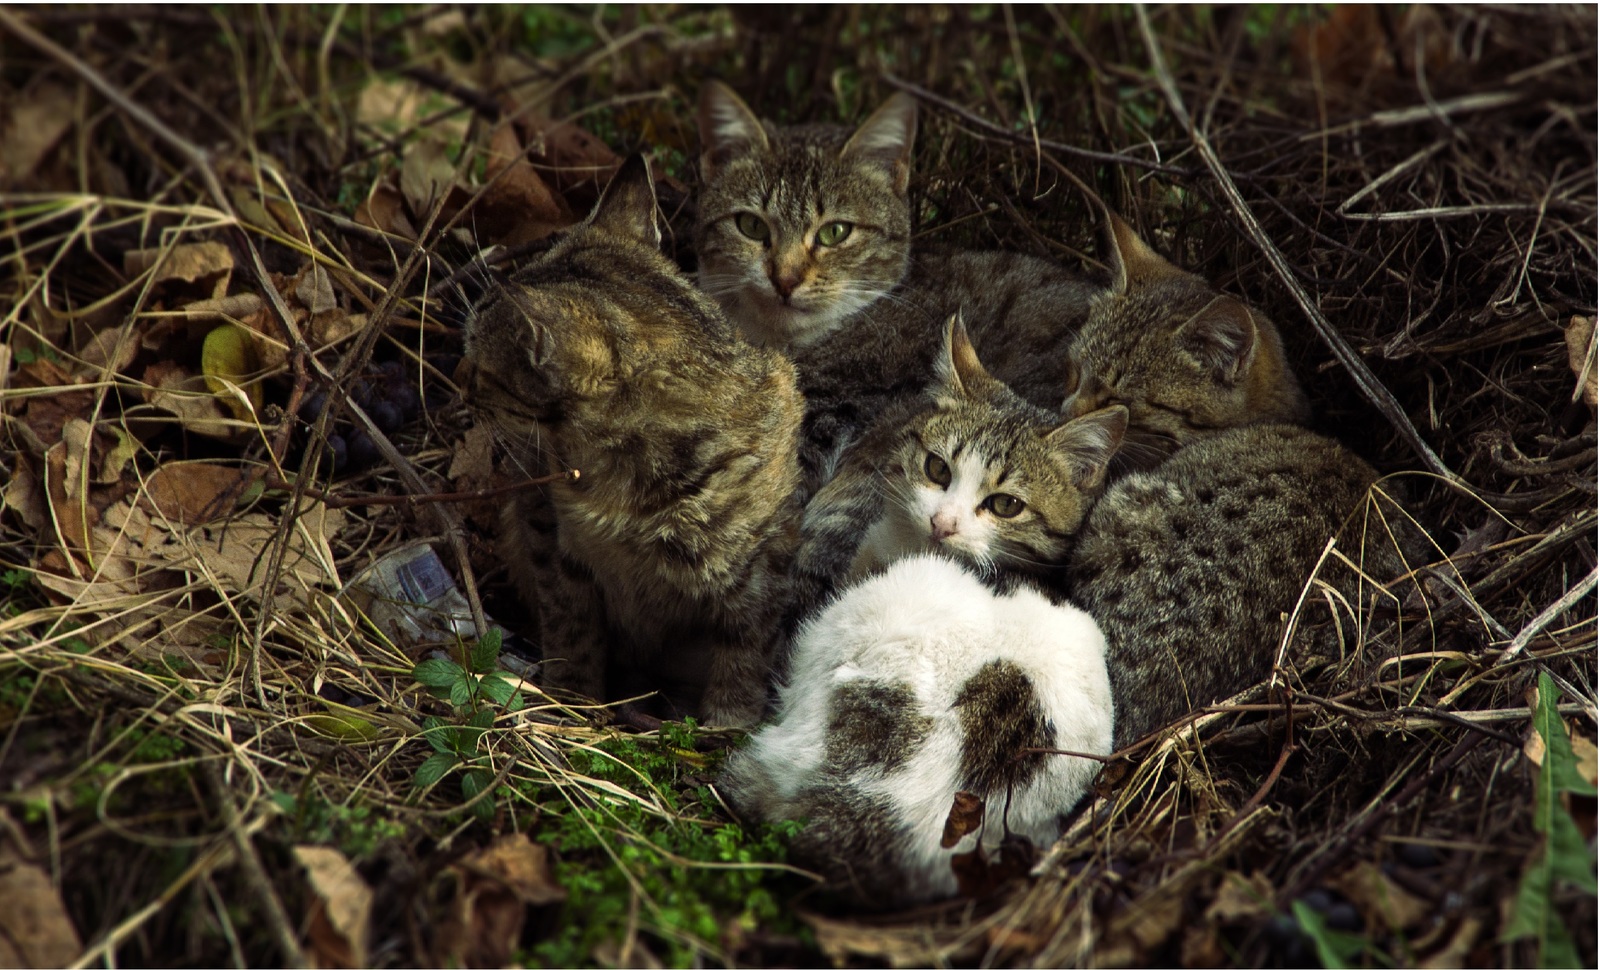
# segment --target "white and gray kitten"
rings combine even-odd
[[[730,758],[718,785],[743,812],[761,820],[810,819],[792,844],[797,862],[823,873],[832,889],[872,909],[910,905],[953,895],[958,889],[951,858],[979,846],[991,854],[1008,835],[1044,848],[1059,835],[1061,817],[1081,799],[1100,767],[1095,759],[1045,753],[1045,748],[1105,756],[1112,750],[1113,710],[1102,635],[1089,615],[1069,604],[1056,605],[1026,585],[1004,595],[996,593],[956,561],[925,553],[903,559],[847,590],[803,627],[794,644],[788,681],[780,688],[776,718]],[[956,794],[965,790],[985,803],[983,824],[948,847],[941,843]]]

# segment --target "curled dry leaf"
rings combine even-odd
[[[0,898],[5,904],[0,906],[0,967],[56,967],[69,965],[79,957],[83,949],[80,939],[48,874],[39,867],[19,860],[9,848],[0,848]]]
[[[356,222],[405,239],[416,240],[418,233],[407,212],[404,196],[399,189],[388,181],[378,181],[373,187],[367,198],[359,205],[354,217]]]
[[[1274,889],[1266,874],[1258,870],[1247,877],[1238,872],[1227,872],[1212,901],[1205,911],[1205,919],[1210,922],[1223,923],[1250,920],[1273,912]]]
[[[348,859],[335,848],[301,844],[293,849],[296,860],[305,868],[309,883],[316,896],[312,904],[310,918],[310,943],[318,965],[326,967],[362,967],[368,965],[368,939],[373,891]]]
[[[235,295],[197,301],[187,304],[182,308],[182,312],[193,322],[239,322],[260,312],[264,305],[260,295],[253,293],[241,293]]]
[[[1577,386],[1571,398],[1575,401],[1581,397],[1592,409],[1597,406],[1597,377],[1595,323],[1594,317],[1573,316],[1565,330],[1565,337],[1570,367],[1577,380]]]
[[[1376,865],[1369,861],[1362,861],[1343,873],[1333,884],[1362,912],[1368,927],[1386,926],[1392,932],[1406,931],[1421,924],[1432,913],[1432,907],[1396,884]]]
[[[124,273],[131,277],[153,270],[155,283],[177,281],[189,284],[211,283],[212,298],[220,298],[226,294],[234,263],[232,252],[222,242],[205,242],[180,244],[169,249],[161,248],[133,250],[124,253]]]
[[[958,791],[954,797],[952,806],[947,816],[940,842],[940,847],[946,849],[953,848],[966,836],[980,828],[984,819],[986,806],[984,800],[970,791]]]
[[[338,305],[330,277],[326,269],[319,264],[312,262],[305,270],[295,285],[294,294],[305,307],[314,315],[337,309]]]
[[[489,846],[467,856],[450,866],[459,886],[449,918],[439,934],[444,958],[461,966],[505,966],[521,934],[527,907],[560,902],[566,898],[566,891],[552,880],[548,850],[519,833],[501,837]]]
[[[152,405],[176,415],[186,430],[213,438],[232,440],[240,436],[242,429],[231,422],[217,396],[206,388],[204,380],[175,362],[161,361],[146,368],[142,380],[148,386],[144,392],[145,400]]]
[[[120,373],[130,365],[140,351],[140,341],[131,330],[125,327],[114,327],[99,331],[81,348],[78,355],[83,364],[76,371],[97,380],[102,373],[113,374]]]
[[[489,145],[485,173],[486,183],[483,198],[475,210],[477,227],[486,237],[510,246],[542,238],[575,222],[571,207],[547,185],[526,158],[514,126],[504,125],[495,130]]]

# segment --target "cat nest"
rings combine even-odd
[[[1593,9],[1344,7],[1324,13],[1284,6],[1254,9],[892,8],[392,10],[3,9],[0,206],[5,215],[0,471],[0,897],[29,903],[26,935],[0,910],[0,962],[424,964],[585,963],[1096,964],[1594,964],[1596,23]],[[474,631],[525,623],[491,543],[498,506],[524,482],[497,465],[452,388],[463,308],[485,274],[474,253],[506,267],[586,212],[623,153],[652,149],[672,247],[692,267],[693,94],[715,75],[779,122],[856,120],[897,89],[922,102],[913,191],[922,242],[1016,249],[1091,268],[1098,252],[1086,182],[1161,251],[1271,315],[1313,400],[1316,428],[1349,444],[1386,474],[1438,546],[1390,596],[1404,622],[1360,625],[1313,581],[1293,625],[1329,649],[1109,763],[1060,842],[1044,855],[970,860],[966,899],[871,919],[831,906],[781,865],[785,832],[733,827],[708,782],[724,738],[674,726],[644,735],[605,710],[565,707],[492,670],[518,647]],[[455,586],[467,650],[421,656],[354,591],[373,562],[413,564],[429,539],[441,565],[394,567],[391,581]],[[336,388],[361,404],[370,426],[338,410]],[[1322,569],[1352,569],[1333,549]]]

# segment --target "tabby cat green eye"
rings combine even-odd
[[[1017,516],[1023,510],[1025,503],[1020,499],[1007,493],[997,493],[990,496],[985,503],[996,516],[1003,518],[1011,518]]]
[[[824,246],[834,246],[844,241],[851,233],[854,225],[844,222],[832,222],[821,227],[817,233],[817,241]]]
[[[951,480],[951,472],[946,462],[937,456],[930,453],[925,462],[925,473],[930,480],[941,486],[948,486]]]
[[[741,233],[751,239],[764,242],[770,238],[770,229],[766,222],[756,214],[745,212],[736,215],[736,224]]]

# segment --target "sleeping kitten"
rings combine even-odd
[[[839,450],[895,401],[918,394],[932,376],[941,328],[950,315],[959,312],[994,373],[1032,403],[1055,408],[1064,387],[1068,344],[1100,287],[1054,263],[1015,253],[912,249],[909,181],[917,104],[903,93],[893,96],[857,129],[828,125],[780,127],[764,123],[726,86],[713,82],[703,88],[699,113],[702,147],[697,244],[701,287],[715,296],[751,341],[781,349],[795,358],[808,401],[807,440],[801,459],[807,495],[829,477]]]
[[[1003,590],[1019,577],[1038,577],[1061,571],[1072,537],[1104,485],[1107,466],[1119,447],[1127,421],[1127,410],[1117,406],[1071,420],[1027,404],[984,370],[959,319],[949,320],[935,380],[927,393],[887,410],[869,432],[847,452],[840,469],[807,506],[794,567],[797,619],[819,606],[838,584],[858,579],[904,555],[932,551],[964,561]]]
[[[1215,433],[1181,449],[1156,470],[1130,475],[1109,487],[1089,514],[1070,556],[1066,579],[1071,599],[1094,616],[1107,637],[1112,688],[1118,711],[1116,746],[1120,748],[1202,706],[1235,693],[1266,677],[1277,657],[1284,628],[1330,537],[1341,536],[1340,548],[1370,576],[1386,582],[1406,568],[1390,531],[1374,524],[1370,536],[1361,536],[1359,508],[1378,475],[1368,464],[1336,442],[1295,426],[1262,424]],[[1347,602],[1360,603],[1360,591],[1349,568],[1331,560],[1322,575]],[[1403,516],[1392,516],[1392,525],[1404,535]],[[1313,589],[1310,603],[1322,600]]]
[[[702,713],[715,724],[746,725],[760,718],[787,596],[786,571],[799,530],[796,451],[803,406],[792,365],[776,353],[739,342],[724,316],[660,254],[653,185],[641,156],[634,156],[620,169],[590,217],[480,301],[467,325],[468,396],[481,420],[490,422],[511,459],[532,476],[573,468],[581,474],[550,486],[547,494],[520,493],[504,513],[500,548],[519,590],[538,615],[550,684],[603,700],[607,659],[620,666],[654,665],[663,683],[679,677],[688,691],[704,690]]]
[[[955,561],[924,553],[900,560],[883,573],[850,588],[804,627],[794,644],[788,681],[780,690],[776,720],[753,734],[748,745],[730,756],[718,786],[742,811],[760,820],[810,819],[792,844],[797,861],[826,875],[831,887],[872,908],[904,906],[951,895],[958,890],[950,859],[979,845],[992,853],[1008,833],[1046,848],[1060,833],[1060,818],[1077,803],[1100,768],[1095,760],[1027,750],[1054,749],[1104,755],[1110,751],[1113,713],[1101,635],[1087,614],[1069,605],[1054,605],[1030,588],[997,595]],[[957,791],[970,791],[985,803],[983,826],[947,848],[940,843]]]
[[[1106,247],[1113,273],[1112,287],[1097,297],[1069,349],[1064,412],[1074,415],[1087,414],[1113,403],[1127,405],[1135,434],[1183,445],[1220,429],[1259,423],[1304,423],[1310,416],[1305,396],[1287,362],[1276,327],[1266,316],[1169,263],[1150,248],[1124,220],[1107,210]]]

